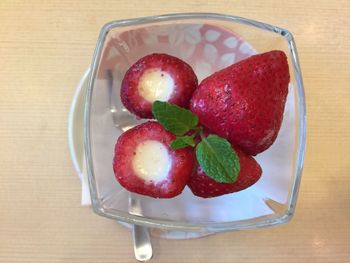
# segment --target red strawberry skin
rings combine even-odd
[[[232,143],[237,146],[249,155],[255,155],[267,149],[272,145],[276,138],[282,123],[284,109],[290,78],[287,58],[284,52],[275,50],[273,51],[253,56],[245,60],[241,61],[215,73],[202,81],[198,88],[194,93],[191,102],[190,109],[198,116],[201,123],[222,137],[226,138]]]
[[[175,135],[167,131],[157,122],[153,121],[149,121],[133,128],[125,132],[119,137],[115,147],[115,154],[113,162],[113,167],[116,178],[121,185],[129,191],[157,198],[171,198],[180,194],[183,190],[188,181],[189,178],[193,171],[195,162],[195,158],[193,150],[189,147],[183,149],[175,150],[171,149],[170,146],[171,141],[175,139]],[[138,145],[147,140],[155,140],[160,142],[166,146],[172,162],[170,170],[166,179],[155,184],[154,182],[147,182],[137,176],[133,169],[132,162],[135,152],[135,150]]]
[[[144,57],[139,60],[133,65],[130,68],[126,73],[122,82],[121,89],[121,100],[124,105],[129,111],[142,118],[153,118],[152,109],[152,103],[144,99],[140,94],[138,87],[140,79],[146,70],[153,69],[159,69],[168,73],[172,78],[174,82],[174,89],[168,101],[169,103],[177,105],[188,109],[190,100],[194,91],[198,85],[198,80],[191,66],[178,58],[165,54],[159,54],[155,53]]]
[[[240,191],[245,189],[253,185],[260,179],[262,172],[260,165],[256,162],[254,158],[246,154],[240,150],[236,146],[234,149],[239,158],[240,164],[240,170],[237,181],[233,183],[221,183],[217,182],[206,175],[202,170],[198,164],[196,170],[192,175],[189,180],[188,185],[194,195],[204,198],[209,198]]]

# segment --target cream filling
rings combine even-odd
[[[139,92],[142,97],[146,100],[152,103],[157,100],[162,101],[167,101],[169,100],[174,89],[174,81],[172,77],[166,72],[162,71],[159,69],[149,69],[144,72],[140,79],[138,87]]]
[[[148,140],[139,144],[136,148],[134,157],[132,163],[133,168],[138,177],[146,181],[152,181],[156,183],[160,182],[166,179],[171,168],[171,159],[167,149],[165,145],[155,140]]]

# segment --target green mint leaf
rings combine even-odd
[[[177,137],[176,139],[171,142],[171,148],[175,149],[179,149],[184,148],[190,146],[194,147],[195,145],[194,137],[193,135],[189,136],[186,135],[186,136]]]
[[[197,126],[198,122],[198,117],[190,111],[174,105],[167,103],[168,102],[155,101],[152,106],[152,112],[155,118],[163,125],[165,129],[177,135],[182,136],[190,130]]]
[[[210,135],[206,138],[203,137],[201,142],[197,145],[196,150],[196,154],[197,160],[200,166],[206,175],[218,182],[225,183],[231,183],[235,182],[238,176],[240,169],[239,159],[237,155],[227,140],[220,137],[216,135]]]

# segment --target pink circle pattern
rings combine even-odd
[[[179,57],[191,65],[200,80],[219,70],[250,56],[256,53],[249,43],[233,32],[225,28],[209,24],[174,24],[170,25],[153,26],[134,29],[122,32],[112,32],[107,38],[98,74],[98,78],[105,78],[105,73],[108,69],[115,77],[121,79],[129,67],[139,59],[147,54],[156,53],[165,53]]]

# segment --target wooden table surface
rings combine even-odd
[[[290,29],[294,34],[299,52],[306,91],[308,120],[307,147],[304,172],[295,216],[289,224],[273,228],[219,234],[195,240],[177,241],[153,239],[155,254],[152,262],[350,262],[350,140],[350,4],[349,0],[337,1],[278,1],[268,0],[251,3],[247,1],[143,1],[76,1],[66,0],[54,1],[38,0],[26,1],[0,0],[0,6],[0,235],[0,262],[134,262],[131,236],[128,230],[110,220],[95,215],[90,208],[80,206],[80,182],[73,169],[69,154],[67,138],[67,117],[75,86],[89,64],[100,28],[105,22],[116,19],[180,12],[214,12],[232,14],[255,19]]]

